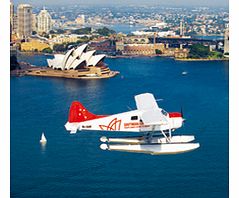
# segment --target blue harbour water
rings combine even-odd
[[[213,61],[209,62],[182,62],[167,58],[155,57],[145,58],[132,58],[110,59],[105,60],[112,70],[117,70],[122,73],[115,78],[100,80],[82,80],[36,77],[25,76],[21,77],[11,77],[11,197],[22,198],[35,198],[51,197],[63,198],[68,197],[79,198],[100,197],[109,198],[127,197],[192,198],[228,198],[228,154],[228,110],[228,66],[228,62]],[[162,99],[158,105],[168,111],[179,111],[182,105],[184,112],[184,116],[187,120],[183,128],[178,130],[173,134],[190,134],[196,136],[196,142],[200,143],[201,147],[195,151],[176,155],[164,155],[154,156],[143,154],[103,151],[99,148],[101,136],[116,136],[121,134],[114,132],[82,132],[72,135],[65,131],[64,125],[67,120],[69,106],[73,100],[79,100],[92,112],[98,114],[112,114],[127,111],[129,107],[135,109],[134,95],[150,91],[158,99]],[[21,60],[29,61],[33,64],[42,66],[46,65],[46,56],[21,57]],[[48,141],[44,148],[39,144],[40,136],[44,131]],[[187,71],[188,75],[182,75],[182,71]]]

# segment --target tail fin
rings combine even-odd
[[[90,112],[79,102],[77,101],[73,101],[75,102],[72,102],[69,113],[69,115],[68,119],[69,123],[79,122],[83,122],[88,120],[92,120],[98,118],[103,117],[105,116],[99,116],[94,114]]]

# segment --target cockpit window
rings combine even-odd
[[[167,116],[169,114],[164,110],[162,109],[161,111],[164,116]]]

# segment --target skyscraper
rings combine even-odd
[[[14,6],[12,2],[10,2],[10,20],[11,28],[13,26],[14,14]]]
[[[41,10],[37,18],[37,23],[38,33],[40,34],[45,33],[49,33],[50,29],[51,31],[52,25],[52,19],[50,15],[47,10],[43,9],[44,10]]]
[[[75,20],[77,24],[82,25],[86,24],[85,23],[85,15],[79,15]]]
[[[14,12],[14,6],[12,2],[10,2],[10,43],[12,40],[13,26]]]
[[[183,18],[180,22],[180,36],[184,36],[184,23]]]
[[[28,4],[20,4],[18,7],[17,13],[18,19],[18,27],[17,29],[18,37],[24,39],[22,38],[27,38],[31,36],[32,34],[32,6]]]
[[[36,14],[32,14],[32,31],[38,32],[37,31],[37,18]]]

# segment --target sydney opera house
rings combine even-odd
[[[47,59],[48,67],[45,67],[33,69],[28,72],[28,75],[43,76],[53,77],[74,78],[108,78],[113,77],[120,72],[112,71],[110,70],[103,61],[106,55],[102,54],[97,55],[95,50],[87,51],[87,44],[84,44],[76,48],[73,48],[66,52],[66,54],[55,54],[53,59]]]
[[[54,59],[47,59],[48,65],[50,67],[54,69],[63,70],[72,70],[70,69],[76,70],[85,69],[85,68],[94,66],[95,67],[102,67],[106,65],[103,62],[105,56],[104,54],[96,55],[95,56],[96,50],[86,51],[87,47],[87,44],[85,44],[75,48],[77,49],[74,48],[68,51],[65,55],[59,54],[54,55]]]

